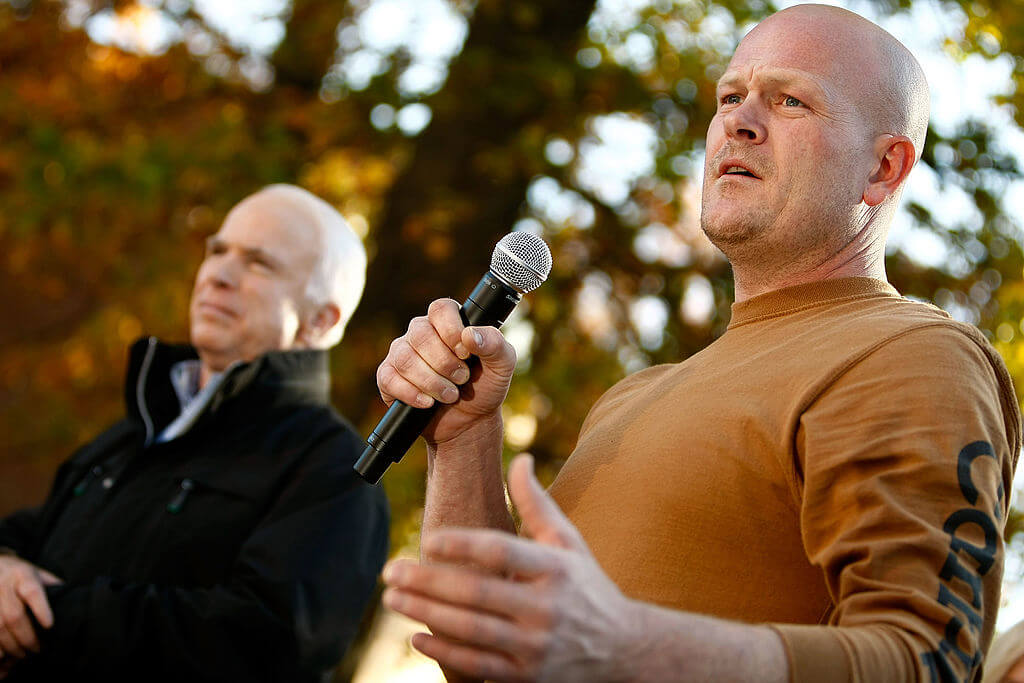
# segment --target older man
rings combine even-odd
[[[906,177],[920,154],[927,126],[928,94],[922,70],[904,46],[872,23],[845,10],[808,4],[774,14],[745,36],[718,85],[718,110],[708,130],[702,225],[733,264],[737,294],[729,329],[717,342],[680,364],[654,367],[625,378],[592,407],[574,451],[547,494],[538,486],[524,457],[510,467],[509,488],[530,540],[516,537],[502,497],[500,407],[514,367],[514,352],[495,329],[462,327],[454,302],[438,301],[394,345],[377,373],[382,397],[422,405],[448,403],[426,433],[430,459],[423,551],[429,565],[401,561],[385,569],[386,604],[431,626],[413,644],[454,672],[500,680],[589,681],[977,681],[997,610],[1003,553],[1001,534],[1020,437],[1020,416],[1005,367],[981,334],[934,308],[904,299],[884,280],[884,240]],[[468,354],[482,360],[461,398],[457,390],[469,377]]]
[[[169,346],[149,337],[132,348],[126,385],[127,417],[77,452],[59,471],[51,493],[41,508],[14,514],[0,524],[0,661],[16,680],[189,681],[312,681],[336,663],[355,634],[387,553],[388,513],[381,489],[363,484],[351,471],[362,441],[329,405],[327,349],[338,342],[362,292],[366,257],[358,238],[333,208],[298,186],[272,185],[238,203],[212,238],[195,281],[190,310],[192,346]]]

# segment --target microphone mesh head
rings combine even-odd
[[[539,237],[531,233],[523,232],[513,232],[504,236],[496,245],[492,255],[490,270],[503,281],[521,293],[529,292],[540,286],[546,279],[552,267],[552,257],[547,244]]]

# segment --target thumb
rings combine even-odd
[[[470,352],[478,357],[483,365],[499,374],[511,377],[516,363],[516,351],[497,328],[489,326],[466,327],[462,333],[462,342]]]
[[[520,454],[510,464],[508,478],[510,496],[518,511],[523,523],[523,531],[533,539],[543,544],[590,553],[589,549],[576,528],[569,520],[535,477],[533,457],[527,454]]]

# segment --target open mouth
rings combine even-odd
[[[749,177],[754,178],[758,177],[748,170],[744,168],[736,166],[733,166],[726,169],[721,175],[729,175],[736,176],[736,175]]]

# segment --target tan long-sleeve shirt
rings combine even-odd
[[[868,278],[848,278],[783,289],[736,304],[729,329],[719,340],[680,364],[653,367],[625,378],[597,402],[585,422],[576,448],[550,490],[580,530],[603,567],[628,596],[665,606],[774,627],[783,639],[794,681],[976,680],[995,623],[1003,561],[1002,533],[1020,440],[1020,415],[1005,366],[981,334],[933,307],[903,299],[888,284]]]

